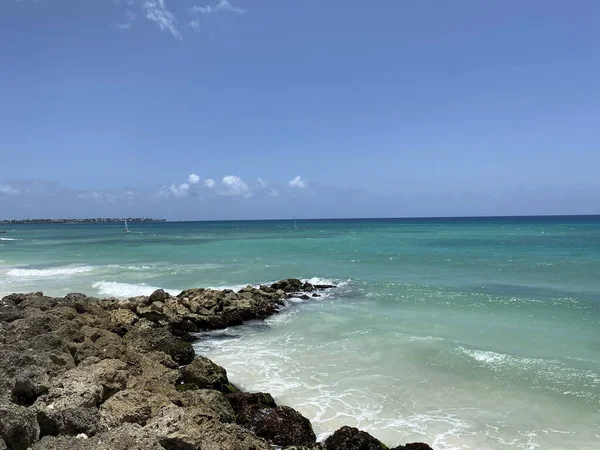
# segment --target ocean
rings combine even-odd
[[[264,321],[203,335],[195,349],[227,368],[230,380],[246,390],[271,392],[278,403],[292,406],[309,418],[321,439],[343,425],[357,426],[390,445],[425,440],[436,449],[600,449],[600,216],[576,217],[433,219],[298,220],[298,230],[291,230],[292,221],[130,223],[131,233],[121,233],[121,224],[43,225],[0,225],[0,264],[0,294],[38,290],[53,296],[79,291],[90,295],[124,297],[147,294],[160,287],[174,293],[189,287],[239,287],[293,277],[339,286],[323,298],[305,301],[295,299],[279,314]]]

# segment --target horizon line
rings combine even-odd
[[[600,213],[594,214],[545,214],[523,215],[476,215],[454,216],[402,216],[358,217],[335,217],[301,218],[295,215],[296,221],[318,221],[323,220],[336,221],[353,220],[411,220],[462,219],[486,219],[519,218],[551,218],[584,217],[600,217]],[[271,221],[290,221],[294,219],[294,216],[289,218],[255,219],[202,219],[178,220],[145,218],[141,223],[176,223],[199,222],[248,222]],[[80,221],[105,220],[110,221],[130,219],[138,220],[143,218],[122,217],[124,218],[112,217],[86,217],[82,218],[37,218],[15,219],[0,219],[0,225],[9,224],[5,222],[36,221],[47,221],[51,222],[68,221]]]

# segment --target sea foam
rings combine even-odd
[[[57,277],[64,278],[90,272],[94,270],[94,268],[90,266],[66,266],[62,267],[58,267],[42,269],[14,268],[6,272],[6,276],[17,278],[31,279]]]
[[[93,288],[98,290],[99,295],[121,298],[125,298],[139,296],[145,296],[149,295],[156,290],[162,288],[146,285],[148,284],[134,284],[110,281],[97,281],[92,284]],[[176,295],[180,293],[180,290],[174,290],[164,289],[172,295]]]

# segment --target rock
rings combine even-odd
[[[163,327],[157,328],[136,327],[123,336],[126,343],[139,349],[143,352],[158,350],[163,352],[170,356],[174,361],[180,365],[190,364],[193,360],[195,355],[192,345],[184,340],[173,335],[168,329]]]
[[[316,437],[311,425],[310,421],[295,410],[286,406],[279,406],[264,415],[259,415],[254,419],[252,427],[257,436],[262,437],[277,445],[297,445],[308,444],[316,442]]]
[[[187,366],[181,368],[180,385],[185,385],[189,388],[202,389],[214,389],[225,393],[230,392],[229,383],[227,376],[226,370],[214,363],[210,360],[202,356],[197,356],[192,363]]]
[[[263,411],[268,412],[277,407],[277,406],[271,395],[267,393],[255,393],[235,392],[227,395],[227,398],[231,405],[236,417],[236,423],[247,428],[251,428],[254,418]]]
[[[433,450],[430,446],[424,443],[409,443],[404,446],[399,446],[391,450]]]
[[[338,430],[332,435],[327,438],[324,443],[326,450],[383,450],[387,448],[378,440],[364,431],[361,431],[354,427],[344,426]]]
[[[42,435],[75,435],[81,433],[93,436],[99,429],[99,414],[97,406],[118,391],[125,388],[128,373],[125,363],[119,360],[107,359],[88,366],[81,366],[66,372],[54,380],[48,392],[37,399],[33,406],[37,414],[37,418],[40,425]]]
[[[272,450],[272,447],[265,441],[257,437],[247,430],[235,424],[220,424],[214,421],[209,421],[201,426],[200,447],[203,450]]]
[[[170,295],[162,289],[159,289],[155,291],[149,296],[149,299],[150,303],[157,302],[163,302],[168,299]]]
[[[179,406],[188,407],[202,411],[203,415],[223,423],[230,423],[235,422],[235,414],[229,402],[225,396],[218,391],[201,389],[203,390],[194,390],[182,392],[177,400],[173,402]]]
[[[287,293],[291,293],[298,292],[302,290],[304,285],[300,280],[291,278],[290,279],[282,280],[271,285],[270,288],[276,290],[281,290]]]
[[[295,446],[297,445],[291,446],[287,446],[282,449],[284,450],[324,450],[323,444],[319,443],[314,443],[314,444]]]
[[[260,393],[247,393],[240,392],[229,394],[227,397],[236,415],[236,423],[256,433],[257,436],[262,437],[277,445],[298,445],[315,443],[316,438],[309,420],[296,411],[286,406],[277,406],[270,394]]]
[[[130,310],[125,308],[119,308],[110,312],[110,330],[122,337],[131,329],[138,319],[137,315]]]
[[[152,354],[136,355],[132,355],[132,374],[127,381],[127,389],[135,389],[142,390],[164,395],[169,398],[176,393],[175,385],[179,375],[178,371],[168,367],[163,364],[160,358],[160,352],[153,352]],[[163,354],[165,358],[171,358]]]
[[[40,428],[40,436],[46,436],[48,435],[53,436],[64,435],[75,436],[83,433],[92,436],[96,434],[99,428],[99,413],[97,407],[74,407],[70,408],[64,408],[56,410],[51,408],[47,408],[38,412],[37,418]]]
[[[33,367],[27,368],[16,377],[12,392],[13,401],[17,404],[27,406],[31,406],[40,395],[48,391],[50,384],[49,376],[41,367]]]
[[[127,389],[122,391],[118,392],[101,405],[100,410],[100,424],[103,429],[108,429],[115,428],[124,423],[135,423],[143,426],[161,407],[171,405],[170,400],[162,395],[144,391]]]
[[[90,441],[78,438],[75,436],[45,436],[30,448],[34,450],[95,450],[99,448]]]
[[[1,400],[0,407],[0,437],[4,442],[5,446],[12,450],[25,450],[39,439],[40,429],[34,411],[30,409]]]

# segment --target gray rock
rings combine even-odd
[[[230,392],[229,383],[225,369],[202,356],[197,356],[191,364],[180,369],[181,373],[181,383],[191,388],[200,389],[214,389],[225,393]]]
[[[0,439],[4,440],[4,445],[12,450],[25,450],[38,440],[40,435],[40,429],[33,410],[14,404],[5,400],[0,400]]]

